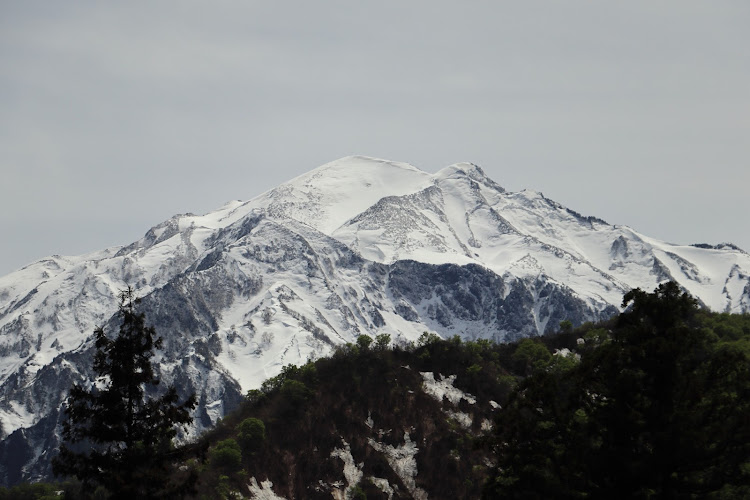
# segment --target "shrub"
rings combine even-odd
[[[357,485],[349,489],[350,497],[354,500],[366,500],[367,496],[363,489],[358,485]]]
[[[527,338],[520,341],[512,357],[513,361],[516,365],[517,369],[526,375],[529,375],[536,370],[544,369],[552,359],[552,355],[546,347],[539,341]]]
[[[391,336],[388,334],[378,334],[375,339],[375,349],[379,351],[383,351],[387,349],[391,341]]]
[[[245,400],[252,404],[256,404],[265,399],[267,395],[262,391],[258,389],[252,389],[247,392],[245,396]]]
[[[244,453],[252,453],[258,450],[262,445],[266,438],[264,422],[256,418],[247,418],[240,423],[238,427],[238,442]]]
[[[209,460],[212,467],[230,472],[238,470],[241,464],[241,450],[239,445],[235,440],[230,438],[219,442],[211,451]]]
[[[357,346],[359,347],[360,351],[365,351],[369,350],[369,348],[373,341],[372,337],[369,336],[365,334],[362,334],[357,337]]]
[[[443,340],[437,334],[429,332],[423,332],[420,336],[417,341],[417,345],[421,347],[421,346],[425,346],[437,343]]]
[[[298,409],[312,397],[313,393],[304,383],[297,380],[286,379],[281,386],[281,392],[287,401],[292,405],[293,409]]]

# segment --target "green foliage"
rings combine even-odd
[[[318,382],[317,366],[311,361],[300,367],[292,364],[284,366],[278,376],[268,379],[262,383],[259,394],[248,394],[254,399],[248,399],[250,403],[269,400],[277,393],[281,395],[282,412],[288,415],[294,414],[301,411],[307,402],[313,397],[314,393],[310,386],[314,387]]]
[[[478,364],[474,363],[476,364],[473,364],[467,368],[466,372],[468,375],[473,377],[478,375],[481,371],[482,370],[482,366]]]
[[[313,393],[303,382],[291,379],[285,379],[281,388],[281,393],[295,406],[303,404],[312,397]]]
[[[497,380],[498,384],[506,391],[509,392],[513,390],[518,384],[517,378],[512,375],[508,374],[504,374],[499,376]]]
[[[477,341],[469,341],[464,344],[464,351],[472,361],[477,361],[482,359],[481,353],[485,350],[485,346],[481,343]]]
[[[313,362],[308,362],[300,368],[298,375],[299,379],[300,380],[308,384],[313,385],[318,382],[318,378],[316,366]]]
[[[573,327],[573,323],[569,320],[564,320],[560,322],[559,327],[559,331],[562,333],[568,333],[572,331]]]
[[[195,407],[195,400],[192,396],[179,405],[177,390],[170,386],[160,398],[146,398],[146,385],[152,389],[159,384],[151,364],[154,349],[161,348],[161,338],[156,338],[154,329],[145,325],[144,314],[135,312],[138,301],[129,287],[121,296],[119,315],[122,322],[116,339],[109,339],[101,327],[95,331],[96,352],[93,369],[98,376],[89,390],[77,384],[71,388],[65,411],[66,419],[63,423],[63,437],[65,442],[60,448],[59,455],[53,459],[53,469],[57,475],[74,476],[83,482],[84,488],[93,489],[97,485],[105,487],[114,498],[147,498],[185,491],[189,483],[169,484],[166,479],[171,465],[169,456],[177,426],[187,426],[192,420],[189,411]]]
[[[367,495],[360,485],[356,485],[350,488],[348,497],[354,500],[367,500]]]
[[[57,496],[57,491],[64,491],[60,484],[40,483],[34,483],[32,484],[18,484],[9,489],[4,488],[0,488],[0,500],[45,500],[53,498],[64,498]]]
[[[241,422],[237,428],[238,432],[238,436],[237,439],[244,453],[253,453],[261,447],[266,438],[265,426],[262,420],[255,418],[247,418]]]
[[[372,337],[365,334],[360,334],[357,338],[356,342],[358,347],[361,351],[368,351],[373,341]]]
[[[442,340],[437,334],[429,332],[423,332],[420,336],[417,341],[417,345],[420,347],[427,346],[438,343]]]
[[[528,375],[536,371],[546,368],[552,359],[552,355],[545,345],[538,340],[527,338],[520,341],[512,357],[517,369],[523,374]]]
[[[210,500],[236,500],[243,497],[238,493],[237,488],[233,483],[229,476],[221,474],[218,478],[218,484],[216,484],[214,491],[214,495],[211,495]]]
[[[607,342],[610,340],[610,336],[608,332],[603,328],[596,328],[589,330],[583,337],[586,347],[595,347]]]
[[[558,354],[553,356],[548,363],[546,369],[561,376],[570,371],[573,370],[578,363],[578,359],[573,355],[562,355]]]
[[[239,470],[242,459],[241,449],[236,440],[230,438],[218,442],[215,447],[210,450],[209,455],[209,461],[212,467],[229,473]]]
[[[391,341],[391,336],[388,334],[378,334],[375,339],[375,351],[383,351],[387,349]]]
[[[746,498],[750,491],[750,476],[746,472],[750,447],[750,327],[750,318],[710,315],[699,311],[695,301],[674,283],[663,283],[651,295],[636,289],[625,295],[623,305],[629,307],[617,320],[611,333],[596,328],[585,334],[581,362],[561,367],[558,355],[543,370],[536,370],[517,387],[495,424],[495,445],[498,459],[494,477],[484,493],[490,498]],[[529,342],[520,355],[521,342],[513,360],[533,365],[541,358]]]
[[[261,385],[260,389],[261,393],[267,396],[273,393],[278,391],[283,383],[284,379],[283,373],[265,380]]]
[[[245,400],[252,404],[256,404],[262,401],[266,398],[266,393],[259,389],[249,389],[245,396]]]

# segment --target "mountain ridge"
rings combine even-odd
[[[466,339],[489,338],[499,341],[544,334],[566,319],[576,324],[608,318],[619,311],[621,296],[632,288],[653,289],[659,282],[674,280],[706,306],[718,311],[750,313],[750,255],[729,245],[713,247],[672,245],[593,217],[585,217],[533,191],[509,192],[487,177],[477,165],[459,162],[431,175],[407,164],[362,157],[347,157],[319,167],[245,202],[233,201],[205,215],[181,214],[153,226],[136,242],[75,257],[50,256],[0,278],[0,452],[29,457],[19,467],[0,469],[3,477],[43,477],[45,470],[43,455],[57,445],[53,430],[64,395],[73,382],[87,380],[94,327],[107,324],[117,308],[117,291],[131,284],[142,298],[147,318],[166,340],[158,369],[162,379],[198,393],[197,425],[186,438],[206,430],[241,399],[243,393],[292,363],[300,365],[364,334],[388,333],[398,344],[413,341],[425,330]]]

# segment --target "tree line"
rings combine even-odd
[[[494,458],[492,468],[470,468],[474,479],[485,483],[471,486],[469,478],[453,482],[455,498],[467,495],[502,498],[750,498],[750,316],[709,313],[675,283],[669,282],[650,293],[635,289],[623,297],[625,312],[610,321],[576,327],[564,321],[558,335],[523,340],[514,345],[496,345],[484,340],[464,342],[457,337],[445,340],[427,332],[414,345],[392,347],[388,335],[358,337],[357,342],[339,347],[332,357],[301,366],[286,365],[281,374],[248,393],[243,415],[228,416],[210,437],[177,449],[172,443],[179,429],[190,424],[195,397],[180,402],[174,387],[160,389],[151,361],[162,342],[137,309],[138,302],[130,288],[121,294],[119,334],[112,339],[100,327],[96,331],[95,381],[72,387],[65,410],[64,439],[53,469],[62,477],[78,478],[74,486],[64,488],[71,498],[180,498],[194,496],[199,482],[219,496],[229,496],[246,476],[231,479],[245,466],[261,464],[274,454],[263,420],[249,416],[260,409],[275,424],[320,418],[311,413],[314,393],[325,377],[331,388],[351,391],[352,386],[371,394],[381,379],[408,362],[418,369],[450,374],[462,366],[456,384],[465,391],[501,402],[491,433],[471,445],[489,450]],[[17,498],[42,498],[56,496],[55,485],[20,485],[14,491]],[[395,413],[408,404],[409,386],[389,390],[387,402]],[[370,485],[357,485],[356,496],[374,495],[378,490]],[[458,441],[475,439],[468,434],[445,440],[446,451]],[[11,498],[0,488],[0,498]]]
[[[493,445],[497,462],[493,479],[485,489],[485,498],[717,498],[750,498],[750,316],[709,313],[699,309],[696,301],[671,281],[648,293],[636,289],[624,295],[623,306],[627,309],[606,328],[594,327],[576,334],[575,354],[555,363],[547,351],[526,349],[520,354],[530,365],[530,375],[520,383],[497,418]]]

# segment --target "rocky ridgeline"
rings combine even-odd
[[[93,351],[92,332],[98,324],[113,332],[118,290],[131,285],[143,299],[141,308],[165,343],[158,360],[159,376],[168,384],[175,384],[184,394],[196,392],[199,403],[188,439],[211,427],[241,401],[241,395],[279,373],[282,367],[330,354],[336,346],[355,341],[359,334],[389,334],[397,345],[414,341],[426,330],[444,337],[506,341],[549,333],[564,319],[576,325],[606,318],[618,312],[623,293],[636,286],[649,290],[665,280],[675,280],[703,304],[717,311],[750,312],[750,255],[730,245],[675,246],[646,237],[626,227],[612,226],[594,217],[584,217],[534,192],[507,193],[474,165],[458,164],[431,175],[404,164],[354,157],[327,164],[246,203],[234,202],[203,216],[179,215],[148,230],[144,237],[130,245],[76,257],[54,256],[34,263],[0,279],[0,477],[5,484],[48,476],[50,456],[58,445],[60,410],[70,385],[90,380]]]

